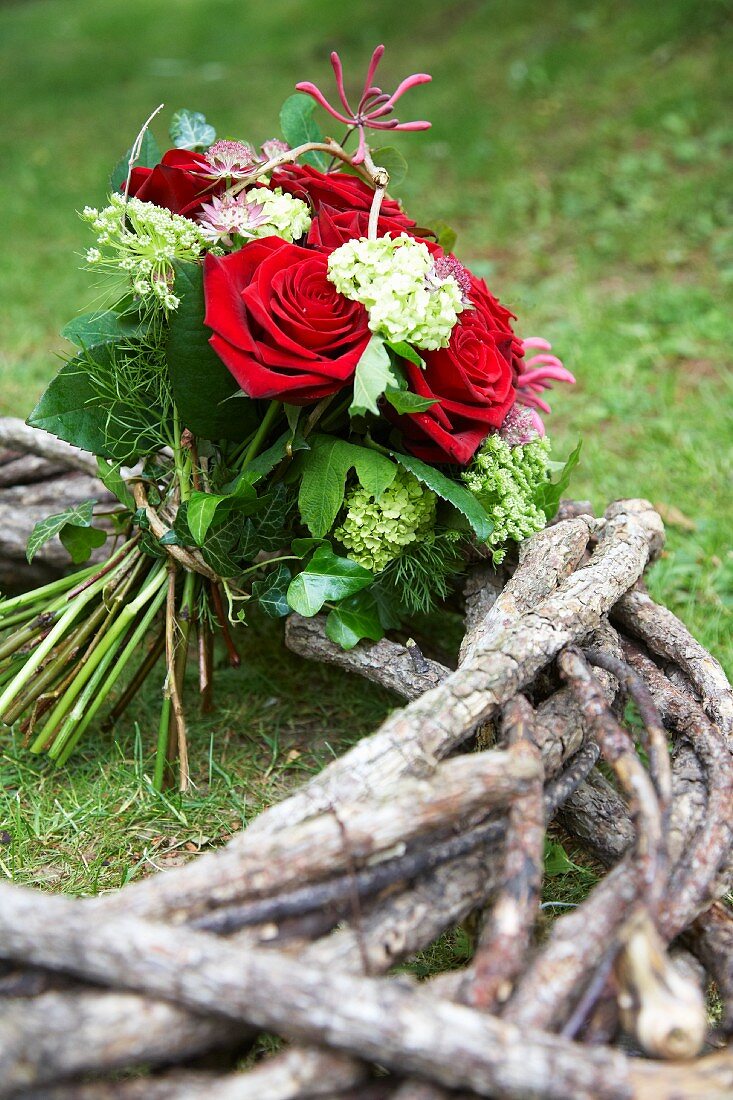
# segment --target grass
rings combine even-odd
[[[77,259],[90,242],[75,210],[102,202],[109,171],[157,102],[203,110],[221,134],[261,140],[277,132],[278,107],[298,78],[330,85],[328,49],[338,46],[355,83],[375,42],[386,41],[385,87],[412,71],[430,70],[435,83],[412,94],[406,111],[435,122],[429,134],[400,136],[411,170],[400,192],[422,225],[441,218],[458,229],[458,251],[518,313],[520,333],[545,335],[579,378],[574,392],[558,395],[550,429],[562,454],[582,435],[585,449],[572,491],[600,506],[620,496],[646,496],[661,506],[668,521],[669,550],[650,578],[653,593],[682,615],[703,643],[733,671],[733,564],[730,495],[733,326],[723,300],[733,278],[727,156],[731,144],[728,4],[713,0],[670,0],[666,4],[520,0],[508,5],[424,0],[418,18],[389,0],[374,0],[358,14],[338,0],[283,0],[244,6],[231,0],[129,0],[123,7],[104,0],[31,0],[0,6],[0,59],[7,154],[0,163],[3,192],[0,279],[3,312],[0,412],[24,415],[51,375],[63,346],[56,333],[95,294]],[[156,796],[148,784],[157,699],[146,695],[113,735],[100,733],[61,774],[6,740],[0,762],[0,870],[10,878],[79,894],[105,889],[219,843],[260,808],[376,724],[394,701],[364,684],[349,681],[347,700],[340,674],[300,663],[282,651],[277,627],[254,625],[243,633],[244,669],[222,674],[216,718],[193,723],[194,797]],[[571,869],[550,877],[548,902],[576,901],[580,879]],[[454,936],[450,951],[465,950]]]

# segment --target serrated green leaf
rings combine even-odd
[[[372,495],[379,497],[393,481],[396,474],[396,468],[390,460],[377,452],[329,435],[318,435],[312,441],[311,451],[304,456],[302,477],[299,494],[299,506],[302,519],[314,537],[321,538],[329,531],[335,520],[344,498],[347,475],[350,469],[355,468],[360,482]]]
[[[225,439],[239,443],[257,428],[259,420],[256,403],[246,397],[230,400],[239,390],[238,384],[208,343],[210,332],[204,325],[203,271],[201,265],[187,261],[175,262],[175,294],[180,300],[178,308],[171,313],[166,355],[173,393],[183,424],[194,434],[210,440]]]
[[[26,557],[29,564],[41,547],[56,535],[66,526],[90,527],[93,519],[93,509],[96,501],[90,500],[70,507],[59,513],[48,517],[36,523],[28,540],[26,551]]]
[[[280,113],[281,131],[286,142],[293,148],[306,143],[323,141],[323,133],[313,117],[317,103],[309,96],[302,93],[294,93],[283,103]],[[300,159],[321,171],[325,171],[328,165],[327,157],[322,153],[315,151],[304,155]]]
[[[172,116],[169,132],[170,137],[174,145],[178,148],[194,151],[206,149],[216,140],[216,131],[206,120],[205,116],[199,112],[194,112],[187,109],[181,109]]]
[[[449,503],[465,516],[480,541],[486,542],[494,528],[493,522],[477,499],[462,485],[452,480],[435,468],[414,457],[396,452],[392,452],[394,459],[440,497]]]
[[[160,162],[161,156],[158,144],[152,132],[148,129],[143,136],[139,153],[134,166],[153,168]],[[113,193],[123,190],[128,174],[130,157],[132,152],[132,147],[119,159],[110,176],[110,189]]]
[[[382,337],[375,334],[371,338],[357,364],[354,377],[354,395],[349,410],[349,416],[363,415],[368,411],[378,416],[379,412],[377,401],[388,386],[397,386],[399,381],[394,373],[390,357]]]
[[[318,613],[326,601],[343,599],[360,591],[371,583],[373,579],[371,572],[350,559],[336,556],[329,544],[324,544],[317,549],[307,567],[292,580],[288,588],[287,596],[290,607],[303,616],[310,617]]]
[[[455,247],[457,235],[455,230],[443,221],[438,221],[433,224],[433,228],[436,234],[438,245],[447,253],[452,253]]]
[[[556,515],[562,497],[569,485],[572,474],[579,462],[582,445],[581,439],[563,466],[557,480],[547,482],[541,485],[535,497],[535,503],[544,513],[548,521]]]
[[[121,474],[121,462],[114,463],[102,458],[97,458],[97,465],[99,478],[105,486],[126,508],[135,511],[135,505],[134,500]]]
[[[276,568],[267,574],[265,578],[254,582],[251,589],[252,597],[257,600],[263,611],[269,616],[275,618],[287,616],[291,610],[287,598],[287,591],[292,575],[290,569],[283,563],[279,563]]]
[[[385,399],[392,405],[399,414],[406,414],[424,412],[438,402],[438,399],[432,398],[424,398],[408,390],[402,390],[386,389],[384,395]]]
[[[381,624],[377,604],[370,590],[363,590],[358,593],[339,602],[337,606],[329,612],[326,621],[326,633],[329,639],[345,650],[350,650],[361,640],[365,638],[378,642],[385,634]]]
[[[395,147],[387,146],[378,149],[372,150],[371,155],[374,165],[385,169],[389,175],[389,189],[400,185],[406,176],[408,168],[407,161],[401,152]]]
[[[425,362],[414,347],[405,341],[399,341],[395,342],[389,341],[385,341],[385,345],[389,349],[399,358],[404,358],[422,369],[425,369]]]
[[[135,336],[139,330],[139,320],[129,316],[124,316],[114,310],[107,310],[100,312],[83,314],[69,322],[61,331],[61,337],[83,348],[93,348],[99,345]]]
[[[144,452],[147,446],[155,445],[155,435],[145,435],[145,426],[142,422],[134,428],[121,426],[129,423],[130,411],[120,403],[101,403],[98,392],[91,380],[88,360],[83,356],[78,356],[63,366],[51,382],[28,419],[28,423],[95,455],[125,462]],[[101,345],[84,355],[92,358],[102,370],[111,371],[114,367],[111,350],[114,345]],[[151,410],[149,420],[150,428],[154,427],[154,414]]]
[[[59,539],[69,553],[74,564],[82,564],[89,560],[92,550],[104,544],[107,538],[107,533],[100,529],[92,527],[81,527],[66,523],[59,533]]]

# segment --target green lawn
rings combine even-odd
[[[74,211],[103,201],[108,173],[155,104],[203,110],[222,135],[261,140],[276,133],[279,105],[299,78],[330,86],[329,49],[339,47],[356,85],[374,43],[385,40],[384,83],[389,86],[410,71],[428,70],[435,82],[406,99],[406,117],[431,117],[435,127],[426,135],[401,135],[411,168],[400,194],[421,225],[440,218],[458,229],[458,251],[517,312],[522,335],[544,334],[579,379],[574,391],[558,394],[550,427],[561,453],[583,436],[583,460],[572,490],[601,506],[616,496],[647,496],[667,509],[669,549],[650,581],[655,594],[681,614],[704,643],[733,670],[733,572],[731,486],[733,325],[723,302],[733,280],[730,172],[725,171],[731,143],[730,5],[716,0],[668,0],[666,4],[517,0],[510,4],[423,0],[418,14],[386,0],[355,6],[336,0],[283,0],[245,5],[224,0],[32,0],[0,6],[0,77],[4,91],[0,287],[3,309],[0,412],[25,415],[57,364],[60,327],[95,294],[77,259],[91,241]],[[0,762],[6,801],[0,808],[0,871],[81,893],[112,884],[222,838],[261,804],[377,722],[391,701],[366,685],[350,683],[347,707],[340,676],[302,664],[281,652],[276,630],[254,625],[243,634],[244,671],[223,673],[217,719],[194,725],[195,799],[154,797],[146,783],[155,698],[144,699],[113,738],[105,733],[60,775],[14,746]],[[162,144],[166,122],[155,125]]]

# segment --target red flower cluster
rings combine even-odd
[[[310,203],[314,218],[306,241],[292,245],[275,236],[255,241],[226,256],[207,255],[204,268],[207,325],[213,331],[209,342],[249,397],[277,399],[303,406],[348,387],[370,336],[365,308],[339,295],[327,277],[327,255],[348,240],[366,236],[373,191],[360,178],[340,172],[323,173],[307,165],[291,164],[273,171],[270,185]],[[426,412],[398,415],[387,405],[383,412],[402,433],[405,448],[431,463],[467,464],[489,431],[500,427],[517,396],[515,385],[524,348],[510,326],[513,315],[492,296],[483,281],[471,276],[469,307],[460,315],[447,348],[423,353],[424,369],[404,360],[401,364],[412,392],[436,401]],[[133,169],[129,194],[194,218],[204,200],[224,187],[225,182],[205,179],[206,162],[202,155],[172,149],[154,169]],[[422,239],[432,235],[407,217],[395,200],[384,199],[378,225],[379,236],[405,234]],[[436,258],[445,255],[429,238],[426,242]]]

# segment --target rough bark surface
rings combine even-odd
[[[102,899],[70,900],[0,884],[0,1096],[29,1100],[174,1100],[303,1100],[307,1097],[416,1100],[469,1100],[473,1096],[594,1100],[720,1098],[733,1096],[733,1050],[700,1056],[704,1035],[700,983],[714,982],[724,1002],[723,1031],[733,1029],[733,915],[720,899],[733,882],[733,695],[720,667],[675,618],[636,587],[664,541],[661,521],[645,501],[622,501],[595,520],[586,504],[566,501],[556,522],[524,546],[517,562],[498,571],[482,563],[470,568],[464,589],[466,630],[456,670],[424,658],[415,647],[386,640],[344,653],[327,640],[322,621],[290,617],[285,641],[297,654],[361,675],[407,701],[375,732],[215,853]],[[57,511],[60,502],[101,496],[89,459],[10,422],[0,423],[0,508]],[[539,946],[532,933],[539,906],[545,828],[557,813],[565,831],[608,871],[579,906],[557,919]],[[467,966],[423,983],[389,971],[477,912],[479,933],[474,958]],[[233,1060],[263,1028],[291,1040],[292,1046],[240,1073]],[[1,569],[27,581],[19,556],[27,531],[0,545]],[[699,963],[681,968],[667,948],[680,933]],[[626,728],[621,719],[629,693],[640,707],[642,730]],[[219,1050],[223,1064],[204,1072],[195,1057]],[[44,580],[61,566],[49,547]],[[638,1056],[625,1053],[623,1029],[629,1032]],[[610,770],[597,771],[599,752]]]

